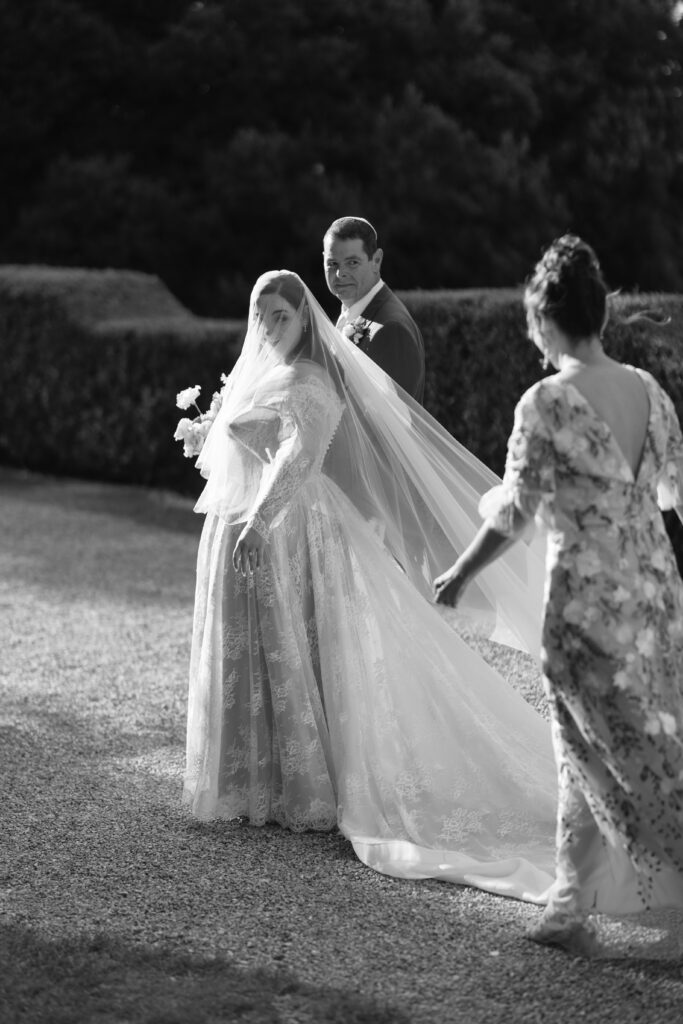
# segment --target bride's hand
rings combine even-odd
[[[232,561],[235,571],[241,571],[243,576],[254,572],[263,566],[264,555],[267,544],[263,537],[252,527],[245,526],[236,543],[232,557]]]
[[[467,584],[468,581],[457,562],[433,581],[436,603],[452,607],[456,606]]]

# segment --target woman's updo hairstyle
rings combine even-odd
[[[551,244],[537,264],[525,287],[524,301],[528,315],[542,314],[552,319],[567,336],[577,340],[597,334],[601,335],[607,320],[608,289],[604,280],[597,257],[592,247],[575,235],[567,234],[557,239]]]

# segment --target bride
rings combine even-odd
[[[264,273],[253,289],[244,349],[223,390],[221,405],[196,463],[207,481],[195,509],[206,516],[199,548],[190,678],[184,799],[199,819],[244,817],[255,826],[274,821],[293,830],[340,828],[362,861],[378,871],[404,877],[436,877],[539,903],[553,879],[556,779],[549,725],[449,627],[431,601],[433,577],[461,551],[478,523],[478,499],[499,479],[462,447],[364,355],[338,333],[299,276],[287,271]],[[468,619],[490,626],[494,638],[536,651],[541,619],[542,562],[530,547],[522,545],[485,571],[468,596]]]

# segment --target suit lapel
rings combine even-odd
[[[380,291],[375,295],[361,315],[365,319],[374,321],[375,316],[381,309],[389,295],[388,285],[384,284]]]

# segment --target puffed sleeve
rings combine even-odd
[[[227,426],[228,432],[262,462],[271,462],[279,444],[279,436],[281,425],[281,420],[278,409],[267,406],[258,405],[231,421]]]
[[[517,531],[520,515],[528,521],[534,517],[542,500],[550,498],[555,488],[554,456],[555,452],[549,428],[542,415],[542,399],[539,385],[535,385],[522,396],[516,407],[513,429],[508,441],[506,465],[502,484],[485,493],[480,502],[479,511],[483,518],[499,533],[509,536]]]
[[[263,476],[261,486],[246,523],[267,539],[271,530],[282,521],[294,497],[304,484],[327,448],[339,422],[343,407],[340,400],[332,388],[314,375],[301,382],[293,384],[287,394],[278,401],[278,414],[279,428],[277,446],[271,454],[271,462]]]
[[[661,398],[663,406],[663,426],[666,433],[666,439],[660,476],[657,487],[658,506],[663,510],[668,510],[683,505],[683,437],[680,424],[675,407],[670,397],[664,390],[660,389]]]

